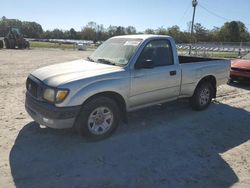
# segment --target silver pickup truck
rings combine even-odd
[[[220,85],[226,83],[229,77],[230,65],[229,60],[224,60],[183,56],[178,56],[174,39],[168,36],[144,35],[125,36],[113,37],[105,42],[88,58],[60,64],[53,65],[38,69],[29,75],[26,82],[26,101],[25,106],[27,111],[34,120],[40,124],[54,128],[70,128],[74,127],[80,133],[86,137],[92,139],[101,139],[111,134],[118,125],[120,120],[126,120],[126,112],[181,98],[190,98],[190,104],[196,110],[202,110],[208,107],[212,99],[216,97],[216,88]]]

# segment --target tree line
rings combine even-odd
[[[73,27],[69,30],[63,30],[57,29],[44,31],[42,27],[39,23],[26,21],[21,21],[17,19],[8,19],[5,17],[0,18],[0,36],[6,36],[9,27],[16,27],[20,28],[24,36],[28,38],[58,39],[91,40],[95,42],[100,41],[104,41],[109,38],[114,36],[121,35],[140,34],[144,33],[147,34],[151,34],[170,35],[175,39],[177,43],[188,43],[191,41],[190,36],[190,32],[186,31],[181,31],[178,25],[167,28],[161,27],[157,29],[147,29],[143,32],[138,32],[134,26],[122,27],[124,26],[110,26],[106,29],[102,24],[98,24],[94,22],[90,22],[83,27],[80,31],[76,31]],[[244,23],[240,21],[233,21],[229,22],[225,22],[223,26],[219,27],[215,27],[210,30],[206,28],[199,23],[194,24],[194,35],[192,41],[199,42],[246,42],[250,41],[250,35]],[[190,23],[188,23],[188,30],[190,30]]]

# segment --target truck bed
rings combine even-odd
[[[200,62],[209,61],[213,61],[218,60],[220,59],[208,58],[197,57],[189,56],[178,56],[179,58],[179,62],[180,64],[193,63]]]

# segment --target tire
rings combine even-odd
[[[230,78],[228,80],[227,84],[229,85],[234,83],[235,79],[234,77],[230,76]]]
[[[26,46],[25,45],[24,41],[20,42],[18,45],[18,49],[22,49]]]
[[[9,45],[10,49],[15,49],[15,40],[14,39],[10,39],[9,41]]]
[[[25,41],[25,48],[28,49],[30,48],[30,44],[29,41]]]
[[[195,110],[199,111],[202,110],[206,109],[211,103],[212,98],[214,91],[214,90],[211,83],[207,82],[202,82],[204,83],[200,83],[195,90],[194,94],[193,95],[190,100],[191,107]]]
[[[103,96],[94,98],[85,104],[83,106],[81,110],[75,123],[75,126],[78,133],[89,140],[90,140],[94,141],[103,139],[111,135],[118,126],[119,122],[119,109],[115,101],[107,97],[101,97]]]
[[[10,49],[10,45],[9,40],[5,38],[4,41],[6,49]]]
[[[238,81],[239,80],[238,77],[234,76],[230,76],[229,80],[230,78],[230,82]]]
[[[4,48],[3,47],[3,42],[4,41],[0,40],[0,49]]]
[[[23,45],[21,43],[19,46],[18,44],[18,49],[23,49]]]

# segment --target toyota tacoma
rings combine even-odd
[[[34,120],[40,124],[48,127],[60,129],[67,128],[74,128],[88,139],[101,139],[106,137],[112,133],[118,125],[120,120],[126,120],[126,113],[138,109],[182,98],[189,98],[191,106],[196,110],[202,110],[208,107],[212,99],[216,97],[216,90],[219,85],[227,83],[229,77],[230,67],[230,60],[205,58],[186,56],[178,56],[175,43],[173,38],[169,36],[149,35],[131,35],[129,36],[120,36],[111,38],[106,41],[91,55],[85,59],[64,63],[49,66],[36,70],[28,76],[26,83],[27,92],[25,106],[27,111]]]

